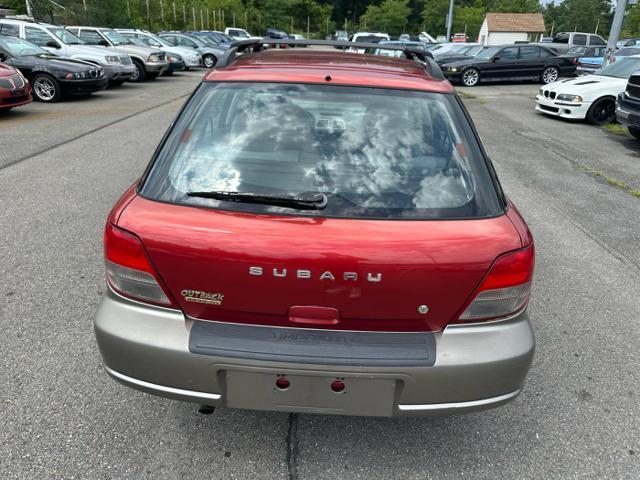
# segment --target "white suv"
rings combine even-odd
[[[136,69],[128,55],[118,52],[114,49],[108,49],[86,45],[83,41],[62,27],[49,24],[28,21],[8,19],[0,19],[0,33],[19,37],[31,42],[56,55],[83,60],[101,66],[110,84],[119,84],[128,79],[133,75]]]
[[[244,29],[238,28],[225,28],[224,33],[229,36],[236,40],[250,40],[259,39],[263,37],[257,37],[252,35]]]

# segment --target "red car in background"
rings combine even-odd
[[[14,107],[21,106],[30,103],[32,100],[30,84],[20,72],[14,68],[4,64],[0,64],[0,111],[8,110]]]

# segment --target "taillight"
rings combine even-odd
[[[175,306],[159,283],[156,272],[148,259],[141,241],[134,235],[128,232],[108,223],[105,230],[104,241],[105,265],[107,280],[112,288],[117,292],[127,297],[164,306]]]
[[[533,244],[528,247],[502,255],[496,260],[480,286],[476,291],[473,298],[457,321],[461,323],[491,320],[507,317],[520,311],[528,304],[533,274],[535,254]]]

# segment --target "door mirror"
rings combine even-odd
[[[498,56],[494,56],[496,57],[493,57],[492,61],[495,62],[499,61],[500,59],[500,57]]]
[[[4,52],[0,52],[0,62],[4,62],[6,61],[8,57],[7,56]]]
[[[98,45],[106,47],[108,47],[111,45],[105,40],[103,39],[98,42]]]
[[[61,47],[57,42],[53,40],[49,40],[45,45],[47,47],[58,49],[62,48]]]

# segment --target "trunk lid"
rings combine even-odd
[[[136,196],[119,218],[118,225],[140,237],[155,268],[186,315],[198,319],[292,327],[392,331],[440,331],[463,306],[499,254],[522,247],[519,233],[506,215],[489,219],[429,221],[406,221],[331,219],[247,214],[160,203]]]

